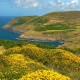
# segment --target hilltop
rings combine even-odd
[[[80,39],[80,21],[79,23],[80,19],[80,11],[69,11],[67,12],[54,12],[46,14],[42,16],[29,16],[17,17],[4,26],[3,27],[4,29],[9,30],[20,33],[21,35],[17,38],[20,39],[30,39],[44,41],[59,41],[64,42],[64,44],[58,47],[65,48],[72,51],[72,50],[79,55],[80,49],[80,41],[79,43]]]

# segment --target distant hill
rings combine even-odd
[[[80,52],[79,48],[80,50],[80,41],[79,43],[80,39],[80,11],[69,11],[67,12],[54,12],[46,14],[42,16],[29,16],[17,17],[4,26],[3,27],[4,29],[11,30],[15,32],[18,32],[22,34],[19,37],[19,39],[31,39],[45,41],[45,40],[48,41],[60,41],[65,43],[59,47],[66,48],[68,48],[75,51],[79,53]]]

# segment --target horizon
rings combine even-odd
[[[39,16],[41,16],[51,12],[56,12],[71,11],[80,11],[80,1],[78,0],[66,0],[68,1],[64,0],[48,0],[50,1],[46,0],[13,0],[15,1],[9,0],[0,0],[0,16],[36,16],[34,15]]]
[[[40,15],[21,15],[17,16],[13,15],[8,16],[10,15],[0,16],[1,17],[14,17],[12,18],[17,17],[18,17],[31,16],[43,16],[47,14],[52,13],[65,12],[80,12],[80,10],[71,10],[73,11],[69,10],[71,11],[58,11],[50,12]]]

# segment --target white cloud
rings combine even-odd
[[[16,5],[20,7],[26,8],[33,7],[37,7],[39,3],[38,0],[15,0]]]
[[[80,1],[80,0],[48,0],[50,1],[46,0],[15,0],[16,5],[20,7],[27,8],[34,7],[35,8],[42,9],[46,8],[47,9],[54,9],[52,8],[59,9],[57,8],[62,9],[71,8],[75,8],[80,5],[78,4]]]
[[[71,1],[73,4],[77,4],[78,2],[78,0],[73,0]]]
[[[74,9],[78,4],[78,0],[72,0],[71,3],[71,5]]]
[[[54,5],[58,6],[55,8],[59,9],[57,8],[62,9],[73,9],[78,7],[79,5],[80,7],[79,2],[80,4],[80,0],[50,0],[54,3],[56,4]]]
[[[79,0],[72,0],[66,3],[66,8],[75,9],[73,8],[78,8],[79,4]]]

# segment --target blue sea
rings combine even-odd
[[[8,31],[3,29],[2,27],[10,21],[16,17],[6,16],[8,17],[0,17],[0,39],[15,40],[17,41],[17,38],[20,34],[14,32]],[[48,42],[44,41],[46,42],[34,41],[29,41],[32,42],[46,44],[52,46],[57,46],[62,44],[64,43],[56,42],[58,41],[52,42]]]
[[[0,17],[0,39],[5,39],[12,40],[16,40],[16,38],[20,35],[17,33],[12,32],[2,29],[2,25],[3,26],[9,22],[11,20],[15,18],[13,17],[8,17],[10,16],[6,17]]]

